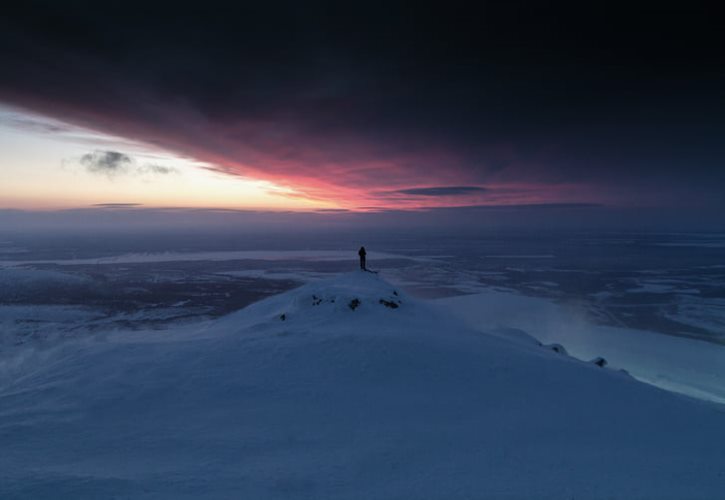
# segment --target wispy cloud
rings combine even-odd
[[[143,206],[139,203],[100,203],[92,205],[92,207],[103,208],[113,209],[117,209],[134,208]]]
[[[398,194],[414,196],[427,196],[431,197],[446,196],[462,196],[485,193],[488,189],[478,186],[440,186],[436,187],[425,187],[402,189],[391,191],[391,194]]]
[[[172,167],[153,164],[148,164],[138,168],[136,173],[143,174],[153,174],[162,175],[177,174],[178,172],[177,168]]]
[[[49,118],[12,111],[5,108],[0,108],[0,124],[7,126],[20,131],[47,134],[57,134],[70,133],[76,129],[69,125]]]
[[[164,175],[177,174],[178,170],[174,167],[155,164],[143,164],[139,165],[135,159],[128,155],[117,151],[107,150],[98,150],[82,155],[79,160],[80,165],[89,173],[105,175],[111,178],[121,175]]]
[[[129,173],[129,167],[133,164],[133,160],[128,155],[114,151],[93,151],[95,152],[84,154],[80,159],[80,164],[90,173],[107,175],[110,177],[121,174]]]

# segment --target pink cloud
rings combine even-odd
[[[503,169],[471,168],[471,160],[442,144],[409,144],[391,137],[389,142],[373,142],[344,130],[313,130],[297,122],[280,117],[215,121],[182,102],[170,106],[149,96],[124,89],[121,102],[107,108],[82,107],[35,97],[15,96],[21,104],[35,111],[61,118],[69,122],[107,133],[144,142],[209,164],[211,169],[228,174],[269,181],[277,185],[292,188],[297,194],[279,194],[334,202],[343,208],[359,210],[369,206],[400,209],[416,209],[446,206],[501,205],[604,201],[604,197],[589,187],[576,184],[544,182],[515,182],[511,180],[512,172],[539,172],[538,166],[518,163],[510,147],[501,145],[491,147],[493,156],[506,159],[508,167]],[[467,185],[486,188],[463,193],[423,196],[400,192],[404,190]]]

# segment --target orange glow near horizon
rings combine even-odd
[[[308,210],[338,208],[333,202],[308,197],[294,189],[267,181],[246,178],[218,172],[209,165],[153,148],[143,144],[74,127],[63,125],[63,132],[48,132],[38,129],[52,122],[42,117],[24,114],[0,107],[0,209],[49,210],[87,207],[101,204],[128,203],[154,208],[169,207],[266,210]],[[122,172],[92,172],[78,160],[90,152],[105,149],[123,151],[131,160]]]
[[[334,164],[320,156],[319,163],[302,162],[268,151],[258,156],[255,165],[244,165],[221,156],[205,162],[193,159],[200,156],[190,147],[185,156],[139,142],[63,123],[36,114],[0,106],[0,209],[43,210],[60,210],[117,204],[157,208],[183,208],[282,211],[349,210],[359,212],[382,210],[422,210],[434,208],[479,205],[505,205],[580,202],[582,198],[596,202],[597,194],[584,186],[573,184],[535,184],[492,179],[484,188],[459,169],[437,167],[411,172],[411,166],[428,161],[427,165],[456,165],[456,156],[442,151],[424,157],[408,156],[378,159],[351,150],[349,159]],[[117,165],[103,164],[116,158]],[[304,157],[316,157],[309,150]]]

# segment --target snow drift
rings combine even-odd
[[[502,331],[492,336],[471,330],[440,309],[415,300],[375,275],[357,272],[313,283],[271,298],[194,331],[116,334],[98,342],[65,345],[39,366],[26,366],[3,375],[0,391],[0,498],[138,498],[142,499],[287,498],[404,498],[427,499],[483,498],[717,498],[725,486],[725,414],[722,407],[661,391],[613,370],[575,360],[519,335],[509,341]]]

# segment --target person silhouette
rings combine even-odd
[[[358,254],[360,258],[360,269],[366,271],[366,251],[364,247],[365,246],[361,246],[358,252]]]

